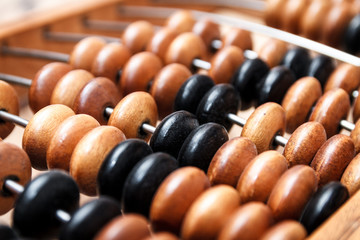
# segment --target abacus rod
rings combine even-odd
[[[112,115],[113,110],[114,109],[110,107],[106,107],[105,110],[105,115],[106,117],[110,117],[111,113]]]
[[[129,22],[116,21],[100,20],[94,19],[84,18],[83,22],[84,26],[90,29],[101,29],[115,31],[123,31],[129,24]]]
[[[28,57],[37,58],[55,61],[64,62],[68,62],[69,60],[69,55],[67,54],[50,51],[33,49],[29,49],[25,48],[17,47],[2,46],[1,49],[1,54],[7,55],[11,55],[24,57]]]
[[[352,123],[346,120],[341,120],[340,122],[340,126],[345,129],[351,132],[352,131],[355,129],[355,125]]]
[[[351,95],[354,99],[358,97],[359,95],[359,91],[358,90],[354,90],[351,94]]]
[[[26,127],[28,125],[28,121],[18,116],[7,112],[3,110],[0,110],[0,119],[6,122],[10,122],[14,123],[23,127]]]
[[[69,222],[71,218],[70,214],[60,209],[59,208],[56,212],[56,216],[58,220],[59,220],[63,223],[65,223]]]
[[[44,37],[48,40],[64,42],[77,42],[85,38],[90,37],[98,37],[109,43],[110,42],[120,42],[122,41],[118,38],[100,35],[89,34],[81,33],[58,32],[53,32],[47,29],[46,28],[43,32]]]
[[[258,54],[254,51],[250,50],[246,49],[248,50],[244,50],[244,57],[247,59],[254,59],[258,57]],[[211,47],[217,50],[221,49],[223,45],[223,42],[221,40],[217,39],[213,40],[212,39],[211,46]]]
[[[142,130],[148,133],[153,134],[155,132],[156,128],[153,126],[147,123],[143,123],[141,126]]]
[[[283,148],[287,143],[288,141],[289,140],[284,137],[280,135],[275,135],[274,142],[278,145],[282,146]]]
[[[192,63],[195,67],[200,68],[206,70],[210,70],[211,66],[211,63],[197,58],[193,59]]]
[[[32,80],[30,79],[17,76],[8,74],[0,73],[0,80],[2,80],[11,83],[24,86],[26,87],[30,87],[32,82]]]

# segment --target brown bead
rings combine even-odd
[[[331,89],[340,88],[344,89],[348,94],[350,94],[359,87],[360,83],[360,71],[359,67],[357,67],[351,64],[345,63],[341,63],[332,73],[326,83],[325,88],[325,92],[331,90]]]
[[[48,169],[62,169],[69,172],[69,165],[72,153],[77,144],[84,135],[91,130],[101,125],[92,117],[84,114],[78,114],[70,117],[64,120],[58,127],[54,133],[51,139],[48,147],[46,156],[47,164]]]
[[[101,77],[97,77],[88,82],[83,88],[76,98],[73,107],[74,111],[78,114],[87,114],[93,117],[102,125],[106,125],[108,121],[108,116],[105,115],[105,108],[108,107],[114,108],[121,98],[121,96],[114,82],[113,82],[107,78]]]
[[[360,116],[360,98],[359,96],[357,97],[356,98],[353,105],[353,111],[352,113],[353,117],[353,121],[356,122],[359,120]],[[358,90],[359,92],[359,89]]]
[[[216,84],[223,83],[230,83],[231,79],[238,68],[245,60],[243,53],[241,49],[235,46],[227,46],[216,53],[213,57],[211,61],[211,67],[209,71],[209,76],[213,79]]]
[[[228,141],[218,149],[211,162],[207,172],[211,185],[223,184],[227,184],[235,187],[241,174],[250,161],[257,155],[256,147],[253,142],[246,138],[240,137],[236,137]]]
[[[263,60],[269,67],[270,68],[272,68],[278,65],[281,61],[288,49],[287,43],[284,42],[280,40],[269,38],[268,40],[264,42],[264,43],[259,50],[258,53],[259,58]]]
[[[141,20],[142,21],[137,21],[130,24],[126,29],[123,34],[122,39],[125,46],[133,53],[137,53],[145,50],[148,43],[154,34],[154,27],[150,22]]]
[[[149,237],[142,239],[145,240],[176,240],[180,239],[176,236],[170,233],[166,232],[159,232],[161,233],[157,233],[153,234]]]
[[[290,220],[286,220],[281,222],[280,222],[272,227],[266,231],[264,235],[259,239],[262,240],[276,240],[280,239],[285,240],[302,240],[306,238],[307,234],[307,233],[304,227],[298,221]]]
[[[3,141],[0,141],[0,184],[1,188],[0,195],[0,215],[2,215],[9,211],[13,207],[16,197],[16,195],[3,191],[3,186],[6,179],[11,179],[17,182],[23,186],[31,180],[31,166],[29,158],[25,152],[20,148],[10,143],[7,143]]]
[[[118,144],[126,139],[122,131],[112,126],[100,126],[89,131],[78,143],[75,148],[71,157],[70,166],[70,174],[78,184],[81,192],[87,195],[92,196],[96,195],[96,189],[97,183],[96,181],[98,172],[102,162],[110,151]]]
[[[67,73],[73,69],[71,65],[64,63],[54,62],[45,65],[37,72],[35,76],[29,89],[29,105],[33,112],[37,112],[42,108],[48,105],[50,105],[50,101],[53,90],[59,80]]]
[[[265,19],[264,19],[267,25],[272,26],[270,27],[280,28],[282,24],[282,17],[283,15],[278,13],[283,13],[286,2],[286,0],[270,0],[266,1],[265,15]]]
[[[151,52],[157,55],[164,63],[165,61],[165,57],[169,46],[176,36],[176,34],[172,29],[165,27],[162,28],[156,32],[148,44],[146,50]]]
[[[47,169],[46,157],[46,153],[49,143],[57,128],[64,120],[71,116],[75,114],[70,108],[64,105],[56,104],[45,107],[36,113],[30,120],[24,131],[22,142],[23,149],[25,150],[29,157],[33,168],[41,170]]]
[[[220,28],[218,24],[214,22],[210,19],[201,19],[195,23],[193,27],[192,32],[201,37],[201,38],[204,42],[207,50],[211,50],[212,48],[212,42],[215,40],[219,40],[221,37]]]
[[[211,188],[201,194],[191,206],[186,215],[183,224],[181,234],[182,239],[186,240],[189,239],[216,239],[221,230],[234,211],[234,210],[238,208],[240,201],[238,192],[232,187],[225,185],[218,185]]]
[[[9,84],[1,80],[0,81],[0,110],[2,110],[15,115],[19,115],[19,100],[16,92],[14,88]],[[4,139],[5,138],[11,133],[15,126],[13,123],[0,120],[0,137]]]
[[[231,46],[236,46],[243,50],[252,49],[253,45],[252,42],[251,33],[248,31],[234,27],[230,29],[222,39],[223,45],[223,47],[233,45]]]
[[[95,58],[100,51],[106,44],[105,40],[102,39],[98,37],[87,37],[78,42],[75,46],[70,56],[70,60],[69,61],[70,65],[74,67],[76,69],[83,69],[89,71],[91,71],[92,66]]]
[[[170,174],[163,182],[158,189],[153,199],[150,212],[150,218],[152,227],[156,232],[161,231],[168,231],[179,235],[184,217],[191,205],[200,194],[210,187],[209,180],[203,171],[195,167],[185,167],[177,170]]]
[[[340,120],[345,119],[350,109],[350,102],[348,94],[342,89],[334,89],[327,92],[320,98],[315,107],[311,115],[310,116],[309,121],[316,121],[320,123],[324,126],[328,138],[334,135],[338,132],[339,128]]]
[[[293,219],[295,220],[299,218],[306,204],[310,199],[312,195],[317,189],[317,178],[315,172],[311,167],[304,165],[299,165],[291,168],[284,173],[277,182],[272,191],[269,197],[267,204],[272,210],[273,216],[276,221],[287,219]]]
[[[240,177],[236,187],[240,194],[241,203],[244,203],[252,201],[257,201],[266,202],[271,192],[277,181],[280,177],[287,169],[287,163],[285,158],[278,152],[272,150],[264,152],[255,157],[246,167]]]
[[[165,117],[174,111],[173,107],[175,100],[177,94],[183,83],[191,76],[191,72],[183,65],[177,63],[173,63],[168,65],[161,69],[161,70],[156,76],[154,80],[150,90],[150,94],[152,95],[156,102],[160,119]]]
[[[274,220],[271,211],[269,207],[263,203],[259,202],[250,202],[252,203],[247,203],[241,206],[233,213],[231,217],[226,223],[219,236],[218,240],[234,240],[239,239],[256,240],[273,224]]]
[[[355,152],[358,153],[360,152],[360,121],[356,121],[354,130],[352,132],[351,130],[350,136],[353,141],[355,148]]]
[[[350,196],[354,195],[360,188],[360,156],[358,153],[351,161],[345,170],[341,178],[341,183],[345,186],[346,186],[349,192]]]
[[[324,127],[320,123],[316,122],[308,122],[303,124],[298,128],[295,131],[290,137],[284,149],[284,155],[288,163],[289,167],[301,164],[308,165],[310,164],[319,148],[326,142],[327,138],[326,133]]]
[[[284,10],[281,14],[282,14],[282,29],[286,31],[291,33],[298,34],[300,30],[299,28],[300,28],[299,24],[302,16],[304,12],[307,8],[309,4],[309,0],[300,0],[302,1],[294,0],[289,0],[284,4],[286,4]]]
[[[148,91],[155,76],[159,72],[162,67],[162,63],[159,57],[153,53],[149,52],[142,52],[136,54],[132,56],[126,64],[123,70],[121,78],[121,82],[119,82],[118,88],[120,89],[124,96],[132,92],[139,91]]]
[[[108,124],[116,127],[123,131],[127,138],[139,138],[149,140],[150,135],[146,134],[142,129],[142,124],[147,123],[155,127],[158,117],[157,107],[155,101],[151,95],[145,92],[135,92],[128,95],[121,100],[116,106],[113,111],[108,122]]]
[[[340,180],[341,176],[348,165],[355,155],[355,151],[353,142],[350,137],[340,134],[339,134],[329,138],[318,151],[313,160],[311,164],[315,171],[318,179],[319,186],[322,186],[331,181],[336,181]]]
[[[62,104],[72,108],[74,104],[76,98],[82,89],[90,80],[95,77],[89,72],[81,69],[76,69],[78,70],[73,70],[64,75],[58,82],[55,87],[52,94],[50,102],[52,104]]]
[[[127,214],[125,215],[119,216],[115,218],[105,225],[97,235],[94,239],[97,240],[115,240],[130,239],[139,240],[150,236],[150,231],[148,227],[148,223],[146,219],[142,216],[137,214]]]
[[[180,34],[185,32],[189,32],[192,30],[194,23],[195,25],[195,20],[193,17],[191,12],[189,11],[183,10],[179,10],[181,11],[177,11],[168,18],[165,26],[173,30],[176,34]]]
[[[260,106],[251,114],[243,128],[241,135],[242,137],[246,137],[250,139],[256,145],[258,153],[268,150],[273,148],[273,140],[276,134],[283,135],[285,128],[285,112],[283,108],[277,103],[270,102],[264,104]]]
[[[96,77],[106,77],[116,83],[119,81],[119,72],[124,66],[131,56],[130,50],[122,44],[113,42],[104,46],[99,52],[94,60],[91,71]]]

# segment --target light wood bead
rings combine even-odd
[[[161,69],[161,70],[156,76],[151,87],[150,92],[156,102],[160,119],[165,117],[174,111],[173,107],[175,100],[177,94],[183,83],[191,76],[191,72],[184,65],[176,63],[168,65]]]
[[[33,168],[40,170],[44,170],[47,169],[46,157],[46,153],[49,143],[55,132],[58,126],[66,119],[71,116],[76,115],[69,107],[60,104],[56,104],[45,107],[36,113],[30,120],[24,131],[22,142],[22,146],[28,155],[30,159]]]
[[[130,24],[126,29],[123,34],[122,39],[125,46],[134,54],[145,50],[148,43],[154,34],[154,27],[150,22],[141,20],[142,21],[137,21]]]
[[[352,94],[352,91],[356,90],[360,84],[360,68],[350,64],[346,63],[341,63],[332,73],[327,81],[324,89],[325,92],[331,90],[331,89],[340,88],[344,89],[348,94]]]
[[[319,186],[322,186],[331,181],[336,181],[340,180],[341,176],[348,165],[355,155],[355,150],[353,142],[350,137],[340,134],[338,134],[328,139],[318,151],[313,160],[311,166],[315,170],[318,180]]]
[[[291,33],[298,34],[300,31],[300,26],[299,26],[301,18],[303,14],[306,10],[309,4],[309,0],[300,0],[302,1],[294,0],[288,0],[285,4],[284,11],[281,13],[282,17],[282,29],[286,31]]]
[[[193,17],[191,12],[186,10],[182,10],[178,11],[173,14],[167,19],[166,26],[167,27],[173,30],[176,34],[180,34],[185,32],[189,32],[192,30],[194,23],[195,25],[195,20]]]
[[[119,72],[124,66],[131,56],[130,50],[122,44],[113,42],[106,45],[100,50],[95,59],[92,66],[91,72],[97,77],[106,77],[116,83],[120,80]]]
[[[50,101],[53,90],[59,80],[66,74],[73,69],[69,64],[57,62],[53,62],[45,65],[37,72],[35,76],[29,89],[29,105],[33,112],[37,112],[42,108],[48,105],[50,105]]]
[[[280,239],[285,240],[302,240],[306,238],[307,234],[306,230],[298,221],[290,220],[287,220],[280,222],[272,227],[266,231],[264,235],[259,239],[262,240],[276,240]]]
[[[180,239],[176,236],[168,232],[160,232],[162,233],[157,233],[153,234],[149,237],[142,239],[145,240],[178,240]]]
[[[192,32],[201,37],[205,44],[206,48],[208,51],[212,49],[212,41],[221,39],[221,34],[219,25],[214,22],[210,19],[201,19],[195,23],[193,27]]]
[[[0,81],[0,110],[2,110],[15,115],[19,115],[19,102],[17,94],[14,88],[9,84],[1,80]],[[1,138],[5,138],[11,133],[15,126],[13,123],[0,120],[0,136]]]
[[[223,47],[229,46],[231,45],[236,46],[243,50],[252,49],[253,47],[252,41],[251,34],[250,32],[242,29],[236,28],[231,28],[222,39],[223,45]]]
[[[74,104],[75,100],[77,96],[81,90],[90,80],[95,77],[89,72],[81,69],[76,69],[78,70],[73,70],[64,75],[58,82],[55,87],[52,94],[50,102],[52,104],[62,104],[72,108]]]
[[[280,40],[270,38],[261,46],[258,52],[258,54],[259,58],[263,60],[269,67],[270,68],[272,68],[278,65],[281,61],[288,49],[287,43],[284,42]]]
[[[6,179],[11,179],[15,181],[24,186],[31,180],[31,164],[29,158],[25,152],[20,148],[10,143],[7,143],[3,141],[0,141],[0,185],[2,190],[0,192],[0,215],[4,214],[13,208],[16,197],[16,195],[3,191],[3,186]]]
[[[358,153],[351,161],[345,170],[341,178],[341,183],[345,186],[346,186],[349,192],[350,196],[353,196],[360,188],[360,156]]]
[[[81,192],[87,195],[92,196],[96,195],[97,177],[98,172],[102,162],[110,151],[118,144],[126,139],[122,131],[112,126],[100,126],[89,131],[78,143],[75,148],[71,157],[70,164],[70,174],[78,184]]]
[[[353,141],[355,148],[355,152],[358,153],[360,152],[360,121],[356,121],[354,130],[352,132],[351,130],[350,136]]]
[[[356,122],[359,120],[360,116],[360,97],[358,96],[355,100],[353,106],[353,111],[352,113],[353,117],[353,121]],[[359,89],[358,90],[359,92]]]
[[[230,83],[234,73],[245,60],[243,53],[241,49],[235,46],[227,46],[216,53],[213,57],[211,61],[211,67],[209,71],[209,76],[213,79],[216,84],[223,83]]]
[[[251,114],[243,128],[241,135],[242,137],[246,137],[250,139],[256,145],[258,153],[261,153],[267,150],[274,148],[273,144],[273,140],[276,134],[283,135],[285,128],[285,112],[283,108],[277,103],[270,102],[264,104],[260,106]]]
[[[200,195],[191,206],[186,215],[183,224],[181,234],[182,239],[186,240],[191,239],[216,239],[221,230],[236,208],[237,209],[240,203],[239,194],[234,188],[226,185],[218,185],[207,190]]]
[[[167,50],[171,43],[175,38],[177,36],[175,32],[171,29],[166,27],[162,28],[156,32],[148,44],[146,50],[152,52],[158,56],[159,56],[163,63],[165,63],[165,58]]]
[[[350,102],[348,94],[342,89],[334,89],[327,92],[320,98],[315,107],[311,115],[310,116],[309,121],[316,121],[320,123],[324,126],[328,139],[334,135],[338,132],[340,122],[342,119],[346,119],[346,117],[350,109]]]
[[[266,1],[265,15],[265,19],[264,19],[267,25],[268,25],[275,28],[280,28],[282,24],[282,14],[278,14],[284,12],[284,7],[286,3],[286,0],[270,0]]]
[[[76,69],[83,69],[89,71],[91,71],[92,66],[95,58],[100,51],[106,44],[105,40],[102,39],[98,37],[87,37],[78,42],[75,46],[70,56],[70,60],[69,61],[70,65],[74,67]]]
[[[236,187],[240,194],[241,203],[247,203],[245,202],[255,201],[266,202],[271,192],[277,181],[280,177],[287,169],[287,164],[286,160],[283,155],[276,151],[267,151],[260,154],[253,159],[246,167],[241,175],[239,179]]]
[[[46,155],[47,165],[48,169],[60,169],[68,171],[72,153],[77,144],[80,140],[86,133],[100,125],[94,118],[88,115],[82,114],[78,114],[70,117],[66,119],[59,125],[50,141],[47,151]]]
[[[116,127],[123,131],[127,138],[139,138],[149,140],[150,136],[143,131],[141,127],[143,123],[147,123],[155,127],[158,117],[157,107],[155,101],[151,95],[145,92],[135,92],[130,94],[125,97],[117,104],[112,113],[108,122],[108,124]]]

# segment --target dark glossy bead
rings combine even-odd
[[[56,210],[61,209],[71,214],[74,211],[79,207],[79,190],[77,185],[73,179],[65,172],[55,170],[44,173],[35,178],[25,187],[24,192],[20,194],[16,202],[16,206],[14,210],[13,219],[13,227],[23,236],[40,237],[51,236],[57,233],[61,224],[61,223],[56,216]]]
[[[205,94],[215,85],[213,80],[209,76],[205,75],[196,74],[187,79],[183,84],[177,93],[174,105],[174,110],[177,111],[181,110],[185,110],[191,113],[196,114],[196,110],[198,105]]]
[[[320,83],[322,87],[323,88],[328,78],[335,68],[334,62],[333,61],[330,57],[323,55],[319,55],[312,59],[309,67],[308,76],[310,76],[314,77],[319,80]]]
[[[208,91],[199,104],[196,114],[200,124],[202,124],[210,122],[214,122],[223,125],[228,131],[233,124],[227,117],[227,114],[230,113],[236,114],[238,110],[240,104],[240,100],[239,96],[237,92],[232,85],[228,84],[217,84]]]
[[[8,226],[4,225],[0,225],[0,239],[3,240],[15,240],[19,239],[13,229]]]
[[[179,153],[178,159],[180,166],[195,166],[201,169],[206,172],[213,157],[219,148],[229,139],[228,134],[224,127],[216,123],[207,123],[200,126],[194,130],[190,134],[185,141]]]
[[[345,49],[349,52],[355,54],[359,52],[360,50],[360,14],[357,14],[350,22],[346,30],[344,37],[344,41]]]
[[[240,96],[241,100],[241,109],[244,110],[250,108],[253,104],[253,102],[257,95],[257,86],[261,81],[264,76],[269,72],[269,68],[265,62],[258,58],[253,59],[249,59],[244,62],[238,69],[233,76],[232,83],[235,88],[238,92]]]
[[[303,48],[293,48],[289,50],[288,50],[283,59],[282,60],[281,65],[283,65],[291,70],[294,74],[296,79],[298,79],[307,75],[308,70],[311,59],[309,54],[307,50]]]
[[[191,132],[194,129],[199,126],[198,121],[194,115],[186,111],[178,111],[169,115],[165,118],[162,121],[157,127],[155,131],[150,140],[150,145],[154,152],[165,152],[175,157],[177,157],[181,147],[186,138]]]
[[[121,215],[120,205],[114,200],[105,196],[87,203],[77,210],[73,215],[69,222],[66,223],[61,230],[59,240],[82,240],[93,239],[100,229],[101,229],[111,220],[117,216]]]
[[[267,102],[275,102],[281,104],[282,100],[290,86],[295,82],[295,76],[287,67],[283,66],[278,66],[271,69],[269,73],[266,75],[262,81],[261,88],[259,89],[257,106],[261,105]]]
[[[128,175],[134,166],[143,158],[152,153],[152,149],[150,147],[145,141],[138,139],[129,139],[122,142],[115,147],[107,156],[102,164],[98,174],[97,180],[98,184],[98,191],[100,195],[105,195],[110,196],[114,198],[120,202],[121,200],[123,188],[125,182]]]
[[[303,224],[309,234],[313,231],[333,213],[349,198],[349,194],[347,188],[339,182],[331,182],[318,190],[309,201],[305,207],[303,211],[299,221]]]
[[[138,213],[143,215],[147,217],[149,216],[149,211],[152,199],[157,189],[163,180],[173,171],[177,169],[178,165],[177,160],[168,154],[164,153],[154,153],[149,155],[140,161],[133,169],[130,173],[125,183],[124,188],[122,199],[122,208],[125,213]]]

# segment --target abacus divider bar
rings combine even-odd
[[[30,79],[17,76],[9,74],[0,73],[0,80],[2,80],[9,83],[20,85],[22,86],[29,87],[31,86],[32,80]]]
[[[45,39],[53,41],[66,42],[76,42],[80,41],[85,38],[92,37],[98,37],[102,39],[108,43],[113,42],[120,42],[122,41],[118,38],[100,35],[89,34],[81,33],[60,32],[54,32],[47,29],[43,30],[43,35]]]
[[[64,62],[68,62],[69,60],[69,55],[67,54],[50,51],[34,49],[30,49],[18,47],[1,46],[1,54],[6,55],[10,55],[23,57],[27,57],[44,59],[54,61]]]
[[[27,126],[29,121],[26,120],[18,116],[7,112],[3,110],[0,110],[0,119],[6,122],[10,122],[14,123],[23,127],[25,127]]]

